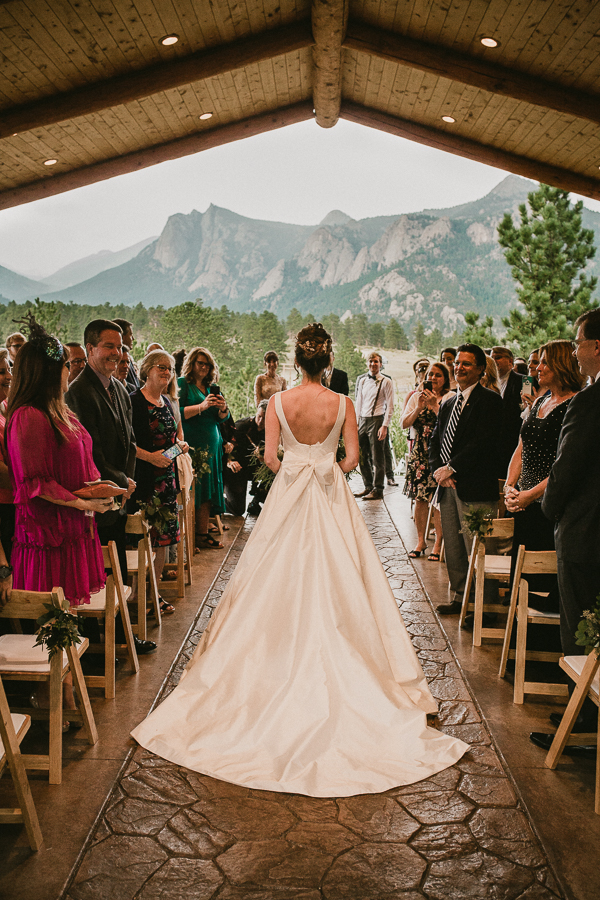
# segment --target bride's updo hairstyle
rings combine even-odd
[[[296,365],[303,369],[308,375],[315,376],[330,365],[330,356],[332,349],[331,336],[326,332],[321,323],[311,323],[303,328],[296,336],[295,351],[295,359]]]

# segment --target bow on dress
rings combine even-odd
[[[334,480],[334,454],[328,453],[323,456],[316,458],[296,457],[288,450],[285,454],[282,464],[282,470],[286,485],[290,485],[297,480],[299,476],[305,473],[310,477],[314,473],[318,482],[324,487],[332,484]]]

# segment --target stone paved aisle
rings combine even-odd
[[[69,900],[256,900],[417,900],[424,897],[445,900],[552,900],[563,897],[457,667],[404,548],[383,504],[374,504],[363,512],[441,712],[436,721],[440,728],[472,744],[472,750],[455,766],[425,781],[379,794],[327,800],[241,788],[184,769],[137,748],[114,790],[66,895]],[[251,522],[245,526],[163,691],[167,694],[176,683],[225,587],[251,529]]]

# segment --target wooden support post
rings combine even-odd
[[[335,125],[339,118],[342,92],[342,47],[348,22],[348,0],[312,0],[312,27],[314,40],[313,55],[314,74],[313,79],[313,98],[316,120],[321,127],[329,128]]]

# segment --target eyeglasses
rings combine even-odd
[[[161,365],[157,364],[155,367],[159,369],[162,373],[172,373],[173,369],[169,366]]]
[[[86,363],[86,359],[84,358],[73,358],[69,360],[69,362],[71,366],[75,365],[80,366],[84,366]]]
[[[70,361],[66,361],[65,363],[64,361],[64,365],[70,372],[71,367],[71,363]]]
[[[195,363],[198,367],[203,368],[210,369],[210,364],[202,362],[196,359]]]

